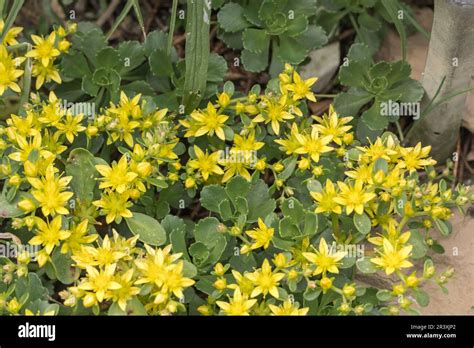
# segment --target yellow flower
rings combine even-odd
[[[311,134],[307,135],[299,134],[301,133],[295,135],[300,145],[300,147],[295,150],[295,153],[300,154],[308,154],[315,163],[319,162],[320,155],[333,150],[333,148],[326,145],[331,142],[332,136],[326,136],[320,137],[317,128],[312,127]]]
[[[310,78],[306,80],[302,80],[299,74],[295,70],[293,73],[293,83],[285,85],[286,89],[293,92],[293,100],[297,100],[305,98],[316,103],[316,99],[313,92],[311,90],[311,86],[315,84],[318,79],[314,77],[315,78]]]
[[[371,262],[379,266],[384,269],[387,275],[389,275],[395,271],[399,270],[403,268],[409,268],[414,265],[408,260],[414,245],[409,245],[401,247],[399,250],[387,239],[383,237],[383,251],[377,250],[380,256],[376,258],[372,258]]]
[[[354,185],[352,186],[340,181],[337,182],[338,186],[340,190],[339,196],[334,198],[334,202],[346,207],[346,214],[351,214],[354,210],[358,215],[363,213],[365,204],[377,196],[372,192],[367,192],[364,190],[362,181],[356,180]]]
[[[16,141],[18,145],[17,151],[10,154],[8,157],[13,160],[19,162],[26,162],[33,151],[37,151],[41,157],[46,159],[53,155],[48,151],[43,149],[42,144],[42,136],[38,133],[29,139],[28,139],[19,135],[16,136]]]
[[[374,163],[369,163],[371,164],[361,164],[355,168],[356,169],[350,171],[346,171],[345,173],[348,177],[361,181],[364,183],[373,184],[373,175]]]
[[[8,31],[5,36],[2,44],[5,44],[6,46],[10,45],[17,45],[18,41],[16,40],[16,36],[17,36],[22,32],[23,28],[19,27],[11,27]],[[0,33],[2,33],[4,28],[4,23],[3,19],[0,19]],[[0,95],[2,94],[1,92]]]
[[[350,122],[354,117],[347,117],[339,118],[337,114],[334,110],[333,105],[329,105],[329,114],[322,117],[314,116],[312,117],[320,123],[320,124],[313,126],[318,130],[321,135],[325,136],[329,135],[332,136],[332,141],[341,146],[344,135],[353,127],[345,124]]]
[[[122,217],[126,218],[133,216],[132,212],[127,208],[132,207],[133,203],[128,201],[129,195],[126,193],[109,192],[105,194],[102,194],[101,199],[93,202],[94,206],[101,208],[101,213],[106,215],[106,221],[108,225],[113,222],[120,223]]]
[[[341,214],[342,210],[340,206],[333,199],[338,196],[334,185],[331,180],[327,179],[324,189],[320,192],[310,192],[311,196],[315,199],[317,203],[315,211],[316,213],[331,212],[338,214]]]
[[[36,79],[35,87],[37,90],[41,88],[45,82],[49,82],[52,80],[61,85],[62,81],[58,70],[52,60],[47,67],[39,63],[34,63],[32,67],[32,74]]]
[[[120,101],[118,106],[113,105],[113,103],[109,109],[109,112],[116,114],[120,116],[130,116],[134,119],[139,119],[142,115],[142,111],[139,102],[142,94],[137,94],[130,100],[125,93],[126,92],[121,91],[120,96]]]
[[[135,260],[135,264],[140,271],[142,277],[136,281],[136,284],[154,284],[160,288],[163,284],[166,273],[166,267],[172,264],[176,260],[180,258],[181,254],[171,254],[171,245],[169,245],[163,249],[159,248],[155,250],[147,245],[145,245],[147,252],[147,256],[143,259],[139,259]]]
[[[54,47],[56,36],[54,30],[47,38],[43,38],[36,35],[32,35],[31,38],[35,44],[33,49],[28,52],[25,56],[34,58],[40,61],[43,66],[48,66],[51,61],[56,57],[60,55],[60,51]]]
[[[56,126],[60,134],[64,134],[69,142],[73,144],[74,138],[78,133],[84,131],[86,128],[80,124],[83,118],[83,114],[75,115],[68,113],[65,119],[62,120],[62,122],[57,123]]]
[[[106,266],[104,269],[98,270],[91,266],[86,267],[87,276],[84,281],[79,284],[78,287],[81,290],[91,291],[84,298],[84,306],[88,308],[88,304],[93,304],[97,302],[101,302],[105,299],[109,299],[112,295],[111,291],[120,289],[121,285],[115,280],[114,275],[116,268],[116,264]]]
[[[297,136],[299,133],[298,127],[296,123],[293,123],[291,127],[291,132],[287,139],[279,139],[275,140],[275,142],[281,145],[281,150],[284,151],[288,155],[294,154],[298,148],[300,148],[301,144],[298,140]]]
[[[304,252],[303,255],[309,261],[317,266],[312,275],[317,275],[322,273],[324,277],[327,272],[333,273],[337,274],[339,271],[337,266],[339,265],[341,260],[344,258],[345,254],[344,252],[336,252],[334,253],[330,252],[327,244],[324,238],[321,238],[319,244],[319,251],[315,251],[315,253],[308,252]]]
[[[24,71],[15,68],[20,65],[25,58],[19,58],[13,59],[11,55],[8,53],[6,47],[0,44],[0,96],[4,94],[4,93],[8,88],[17,93],[22,92],[19,86],[16,82],[19,77],[23,75]]]
[[[118,163],[114,161],[111,167],[108,165],[96,165],[95,167],[99,173],[104,177],[100,179],[102,181],[98,187],[102,189],[105,188],[110,188],[120,193],[124,193],[128,189],[130,185],[137,176],[137,173],[131,172],[128,166],[127,158],[124,154],[120,159]]]
[[[248,160],[247,162],[241,161],[228,161],[224,160],[220,162],[224,167],[224,172],[225,171],[224,175],[222,178],[222,183],[224,183],[231,179],[233,176],[237,174],[241,176],[247,180],[247,181],[251,181],[251,176],[248,170],[246,169],[250,168],[250,163]],[[232,149],[231,152],[233,151]]]
[[[256,151],[260,149],[264,146],[265,142],[261,142],[255,141],[255,136],[254,132],[250,132],[246,137],[236,134],[234,136],[234,140],[233,138],[234,144],[233,149],[239,151]]]
[[[42,211],[45,216],[59,214],[65,215],[69,213],[65,206],[70,198],[73,196],[73,193],[68,191],[63,192],[66,188],[72,179],[72,176],[66,176],[61,178],[55,176],[54,171],[55,170],[53,166],[49,165],[46,170],[46,175],[41,178],[42,179],[28,177],[27,179],[34,189],[30,192],[36,200],[40,204]]]
[[[164,275],[163,283],[161,291],[164,292],[172,293],[178,298],[183,298],[183,290],[188,287],[192,286],[195,282],[193,279],[187,278],[183,276],[183,271],[184,263],[185,262],[181,261],[177,263],[166,267],[166,271]]]
[[[269,307],[273,314],[273,315],[280,316],[298,316],[307,315],[309,308],[302,308],[300,309],[296,306],[289,300],[285,300],[283,304],[279,306],[274,305],[269,303]]]
[[[133,282],[132,277],[133,277],[134,269],[129,269],[128,271],[117,277],[115,279],[118,284],[120,284],[120,288],[116,289],[117,290],[112,290],[111,297],[112,301],[117,302],[119,306],[124,312],[126,309],[127,303],[132,297],[140,293],[140,288],[133,286]]]
[[[407,169],[410,173],[425,166],[433,165],[437,162],[428,156],[431,150],[431,146],[421,147],[421,143],[419,143],[414,147],[410,147],[406,148],[400,147],[399,151],[401,155],[401,159],[399,159],[397,166],[401,168]]]
[[[236,288],[234,291],[233,298],[229,297],[229,302],[220,301],[216,301],[216,303],[222,310],[222,311],[228,315],[237,315],[235,316],[249,315],[248,311],[256,304],[257,300],[253,299],[250,300],[243,296],[242,295],[240,289]]]
[[[7,125],[9,126],[7,129],[7,135],[11,141],[15,141],[17,136],[27,137],[28,136],[33,136],[39,133],[39,129],[37,129],[38,125],[37,123],[36,116],[33,112],[27,111],[26,117],[23,117],[12,114],[10,116],[6,121]]]
[[[250,246],[252,250],[262,247],[267,250],[274,234],[274,228],[269,228],[265,225],[264,221],[260,218],[258,218],[258,228],[251,230],[246,231],[247,235],[254,239],[254,243]]]
[[[62,230],[62,216],[57,216],[51,221],[45,221],[40,218],[36,218],[37,232],[36,236],[32,238],[29,242],[32,245],[40,245],[44,246],[45,250],[48,255],[52,252],[55,246],[59,246],[60,242],[61,241],[66,239],[70,236],[70,232]]]
[[[251,294],[251,298],[256,297],[261,294],[265,297],[269,293],[274,297],[278,299],[279,295],[278,289],[279,281],[283,279],[285,275],[284,273],[273,273],[269,262],[266,258],[262,265],[261,269],[257,270],[252,273],[247,273],[245,276],[252,282],[255,287]]]
[[[85,244],[89,244],[93,242],[98,238],[98,234],[94,234],[88,235],[88,221],[84,219],[81,223],[74,225],[72,229],[67,232],[70,232],[70,236],[64,241],[61,249],[61,253],[66,253],[70,251],[73,253],[81,248],[81,246]]]
[[[192,135],[184,135],[187,136],[192,136],[199,137],[207,134],[212,137],[215,133],[219,139],[225,141],[225,135],[223,127],[226,121],[229,117],[218,112],[211,102],[209,102],[205,111],[195,111],[191,113],[191,117],[196,123],[196,129]]]
[[[272,129],[277,136],[280,132],[280,122],[284,122],[286,120],[293,119],[294,117],[288,110],[287,97],[285,94],[276,100],[274,98],[262,97],[262,105],[263,105],[261,113],[254,118],[252,122],[260,122],[271,123]]]
[[[219,157],[219,152],[215,152],[211,154],[205,153],[196,145],[194,145],[194,150],[196,155],[196,159],[190,160],[187,165],[191,168],[199,170],[205,181],[208,181],[209,175],[214,174],[222,175],[224,172],[217,164]]]
[[[360,159],[363,163],[367,163],[376,161],[377,159],[382,158],[389,162],[391,161],[391,156],[397,155],[397,151],[395,151],[395,144],[392,138],[388,137],[387,141],[387,145],[384,144],[381,138],[377,138],[374,144],[371,143],[368,147],[361,147],[359,146],[356,148],[363,152]]]

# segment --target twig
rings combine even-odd
[[[120,0],[112,0],[108,7],[101,16],[97,19],[96,23],[99,27],[103,26],[105,22],[106,22],[113,13],[117,7],[120,3]]]

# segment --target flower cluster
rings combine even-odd
[[[60,294],[66,306],[75,306],[80,298],[85,308],[94,307],[98,310],[100,305],[109,302],[117,303],[118,309],[126,313],[128,307],[131,311],[140,311],[141,314],[145,313],[165,315],[174,313],[184,306],[178,301],[183,298],[183,290],[194,284],[194,280],[184,277],[183,272],[184,261],[180,260],[181,254],[171,254],[171,245],[161,249],[155,249],[145,244],[145,249],[136,246],[137,237],[125,239],[114,230],[113,239],[107,236],[95,246],[89,245],[83,245],[72,253],[72,257],[77,267],[85,271],[85,275],[79,279],[78,283]]]
[[[362,143],[353,136],[353,117],[340,117],[332,106],[322,116],[309,116],[305,106],[306,101],[315,102],[316,96],[311,89],[317,78],[303,80],[293,67],[286,65],[285,69],[263,94],[256,86],[247,94],[233,97],[232,89],[225,89],[204,107],[183,115],[156,106],[152,98],[120,92],[120,98],[90,116],[62,107],[62,101],[51,91],[46,101],[34,93],[23,115],[11,115],[0,128],[2,199],[6,207],[7,226],[39,250],[34,263],[26,253],[4,267],[6,284],[29,277],[34,267],[44,268],[46,276],[67,285],[67,290],[61,292],[62,310],[74,313],[145,314],[165,315],[182,311],[212,315],[396,314],[402,310],[411,313],[413,295],[422,304],[424,296],[420,284],[434,276],[436,268],[426,253],[438,245],[431,232],[433,225],[448,235],[451,209],[468,203],[468,189],[462,185],[452,188],[436,173],[429,146],[403,147],[391,132]],[[35,46],[27,55],[39,69],[54,69],[55,58],[69,47],[64,37],[75,28],[60,29],[45,38],[34,37]],[[379,304],[375,307],[366,290],[353,276],[357,270],[368,274],[380,271],[395,280],[393,289],[378,289]],[[10,288],[0,288],[0,307],[9,313],[56,314],[59,308],[25,305],[26,299],[13,297]],[[333,246],[362,245],[367,248],[363,258],[358,258]],[[17,76],[2,85],[15,91],[19,71],[0,76]],[[436,277],[441,287],[453,273],[449,268]],[[414,268],[418,260],[424,260],[424,274],[418,277]],[[12,45],[19,29],[12,29],[6,42]],[[15,60],[4,46],[0,56]],[[321,297],[328,301],[323,305],[314,305]]]
[[[46,37],[41,37],[36,35],[32,35],[33,46],[26,42],[19,43],[17,38],[24,29],[20,27],[11,27],[7,33],[4,40],[0,46],[0,96],[4,94],[8,89],[16,93],[20,93],[21,89],[18,83],[18,79],[23,76],[26,70],[31,70],[27,72],[36,78],[35,87],[37,90],[41,88],[45,82],[53,81],[59,84],[62,82],[55,62],[60,55],[67,52],[71,44],[67,39],[67,36],[75,32],[77,27],[76,23],[70,23],[65,27],[59,26]],[[28,58],[34,59],[30,66],[22,66]],[[0,32],[3,30],[4,24],[3,20],[0,20]]]

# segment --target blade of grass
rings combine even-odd
[[[425,38],[429,40],[431,36],[429,32],[425,30],[409,12],[404,12],[408,19],[415,29],[421,33]],[[399,2],[397,2],[398,8],[403,11],[403,8]]]
[[[187,0],[186,42],[185,51],[185,75],[183,103],[187,112],[189,112],[198,106],[206,87],[208,65],[210,50],[209,36],[210,22],[210,1],[204,0]]]
[[[146,35],[143,17],[142,14],[138,0],[133,0],[133,7],[135,15],[137,18],[138,22],[143,34],[143,38],[146,39]]]
[[[0,0],[0,19],[3,19],[5,13],[6,7],[6,1],[8,0]]]
[[[12,26],[20,10],[24,3],[24,0],[13,0],[13,4],[7,17],[5,21],[3,30],[0,37],[0,43],[3,43],[3,41],[7,33]]]
[[[24,115],[25,114],[25,110],[24,106],[28,101],[31,87],[32,73],[32,60],[29,56],[26,61],[24,70],[23,81],[23,86],[22,93],[20,98],[19,107],[19,111],[18,111],[20,115]],[[27,51],[31,50],[32,46],[29,43]]]
[[[112,27],[107,35],[107,39],[111,39],[110,38],[113,33],[123,21],[130,11],[134,4],[135,0],[127,0],[127,1],[124,7],[119,15],[116,19]]]
[[[405,28],[403,23],[398,17],[398,13],[397,6],[394,0],[380,0],[387,11],[392,21],[395,26],[400,37],[401,44],[402,58],[405,62],[407,58],[407,37]]]
[[[171,51],[173,44],[173,38],[176,22],[177,8],[178,4],[178,0],[173,0],[171,17],[168,35],[167,51],[166,52],[169,57],[171,56]]]

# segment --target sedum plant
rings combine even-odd
[[[429,146],[403,147],[392,133],[386,133],[365,145],[354,138],[354,117],[340,117],[332,106],[324,116],[309,115],[305,101],[317,102],[311,88],[317,78],[303,80],[290,64],[278,76],[277,85],[264,91],[255,85],[248,94],[239,95],[230,82],[208,102],[182,115],[132,91],[120,91],[118,100],[105,104],[93,118],[67,110],[53,91],[46,98],[34,93],[25,107],[25,116],[11,115],[0,128],[1,176],[0,208],[3,237],[22,250],[14,258],[1,257],[0,311],[5,314],[72,314],[145,315],[193,314],[214,315],[346,315],[416,313],[418,306],[426,306],[430,296],[420,287],[432,278],[442,287],[453,274],[453,269],[438,269],[429,255],[443,250],[431,229],[435,227],[444,235],[451,233],[451,208],[464,206],[469,201],[467,188],[459,184],[454,190],[436,173]],[[375,285],[374,277],[384,277],[386,286]]]
[[[253,72],[259,72],[265,70],[270,65],[270,73],[277,74],[283,67],[283,63],[299,64],[306,58],[311,50],[318,48],[327,43],[327,37],[325,31],[313,22],[316,12],[316,2],[312,0],[307,1],[265,0],[263,1],[247,1],[227,2],[220,8],[217,17],[221,33],[220,38],[229,46],[236,49],[242,49],[242,62],[246,70]]]

